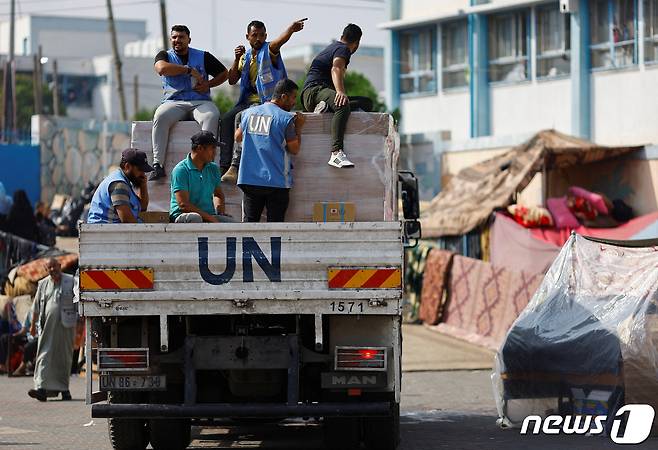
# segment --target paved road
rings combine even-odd
[[[560,449],[593,450],[618,448],[610,440],[600,437],[528,437],[519,435],[517,430],[500,430],[495,423],[495,410],[492,399],[489,371],[406,372],[403,383],[402,423],[401,427],[402,439],[401,450],[460,449],[494,450],[535,449],[551,450]],[[0,449],[69,450],[108,450],[105,419],[90,420],[88,408],[81,399],[84,391],[84,379],[72,378],[73,402],[51,400],[44,404],[27,397],[26,392],[31,386],[31,378],[2,378],[0,382]],[[192,449],[214,448],[227,449],[243,448],[292,449],[306,450],[321,449],[321,430],[318,425],[291,422],[280,425],[238,427],[228,426],[195,429]],[[634,449],[658,449],[658,438],[653,438]]]

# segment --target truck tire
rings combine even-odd
[[[330,417],[324,419],[324,443],[326,448],[332,450],[356,450],[360,448],[361,438],[361,419],[357,417],[340,418]]]
[[[191,423],[189,419],[153,419],[149,421],[150,437],[151,444],[154,450],[185,450],[191,442]]]
[[[397,450],[400,440],[400,414],[399,405],[397,402],[392,409],[390,417],[378,417],[364,418],[364,441],[365,445],[368,450]]]
[[[149,440],[149,435],[145,420],[135,419],[130,419],[108,418],[108,432],[111,445],[114,450],[143,450],[147,447]],[[131,393],[121,392],[110,392],[108,395],[108,402],[112,404],[138,403],[137,399]]]

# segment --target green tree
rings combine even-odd
[[[223,114],[231,110],[235,104],[235,100],[234,100],[225,92],[220,89],[214,97],[213,96],[213,101],[218,108],[221,114]]]
[[[140,110],[136,112],[133,116],[133,120],[136,121],[150,121],[153,119],[155,112],[156,108],[151,109],[145,108],[141,108]]]
[[[394,118],[396,122],[399,122],[400,116],[399,108],[393,111],[389,111],[384,102],[379,97],[376,89],[367,77],[361,73],[353,71],[347,71],[345,79],[345,88],[349,96],[362,96],[370,98],[373,103],[373,112],[389,112]],[[297,83],[301,90],[306,78],[306,74],[299,79],[298,78]],[[298,95],[296,106],[296,109],[303,110],[303,107],[301,103],[301,95]]]
[[[29,130],[31,126],[31,116],[35,113],[34,106],[33,83],[31,74],[17,73],[15,82],[16,88],[16,106],[17,122],[16,126],[18,130]],[[43,93],[42,98],[43,114],[53,114],[53,102],[51,90],[45,83],[42,88]],[[66,113],[65,107],[60,103],[60,114],[64,116]],[[2,102],[2,93],[0,93],[0,105]],[[4,80],[0,80],[1,85]]]

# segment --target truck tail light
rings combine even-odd
[[[137,370],[147,370],[149,367],[149,348],[106,348],[104,349],[98,349],[98,367],[99,371],[114,371]]]
[[[387,349],[384,347],[353,347],[337,346],[335,350],[335,370],[356,370],[379,371],[387,371]]]

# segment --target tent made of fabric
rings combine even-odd
[[[538,133],[526,142],[500,155],[460,171],[434,199],[421,216],[424,237],[432,238],[450,235],[461,235],[467,233],[485,222],[494,210],[505,207],[512,203],[515,194],[523,190],[530,182],[537,172],[585,164],[615,157],[644,148],[640,146],[618,147],[606,147],[552,130],[546,130]]]

